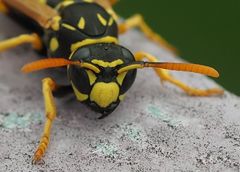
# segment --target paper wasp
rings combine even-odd
[[[214,77],[219,77],[218,72],[214,69],[203,65],[175,63],[158,62],[156,57],[141,51],[134,54],[124,47],[119,44],[118,35],[124,33],[132,28],[137,27],[150,39],[169,50],[173,51],[176,50],[160,36],[153,32],[140,15],[136,15],[120,23],[118,21],[118,16],[114,11],[112,7],[116,2],[116,0],[0,0],[0,11],[14,18],[22,18],[38,28],[33,34],[24,34],[14,38],[0,42],[0,52],[23,44],[28,43],[32,44],[33,48],[39,51],[43,51],[48,58],[43,59],[26,65],[21,69],[25,73],[51,68],[64,67],[68,76],[69,82],[67,86],[61,86],[56,83],[53,78],[45,78],[42,83],[46,112],[46,120],[43,134],[38,147],[33,158],[34,163],[41,160],[49,144],[50,132],[52,123],[56,116],[56,107],[54,101],[54,94],[74,92],[78,100],[88,106],[95,111],[101,113],[103,118],[113,112],[124,98],[127,92],[134,82],[136,77],[137,69],[149,68],[153,68],[157,74],[163,81],[167,81],[183,89],[187,94],[197,96],[205,96],[222,94],[224,92],[218,88],[203,90],[192,88],[171,76],[166,70],[188,71],[203,74]]]

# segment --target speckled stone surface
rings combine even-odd
[[[43,128],[44,112],[43,100],[41,92],[41,79],[49,75],[59,81],[64,81],[66,74],[55,70],[50,70],[28,75],[20,73],[20,69],[25,63],[39,59],[39,55],[32,50],[30,46],[22,46],[0,54],[0,172],[17,171],[50,171],[59,172],[66,171],[70,172],[81,171],[127,171],[235,171],[239,171],[240,165],[240,99],[227,91],[223,96],[200,98],[187,96],[182,91],[168,83],[161,85],[159,79],[151,69],[139,71],[137,79],[134,85],[127,95],[125,100],[114,113],[102,120],[97,119],[98,115],[76,101],[74,96],[70,96],[57,100],[58,116],[53,127],[50,146],[44,158],[46,164],[35,166],[31,165],[31,158],[38,143]],[[121,37],[121,43],[133,51],[143,50],[159,57],[163,61],[180,61],[176,57],[150,42],[140,33],[136,31],[131,31]],[[201,75],[177,72],[173,72],[173,75],[193,86],[204,88],[216,87],[216,83]],[[6,17],[0,15],[0,40],[27,32],[23,28]]]

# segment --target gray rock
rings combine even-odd
[[[38,54],[32,50],[30,46],[22,46],[0,54],[0,143],[0,171],[4,172],[9,171],[72,171],[150,171],[239,171],[240,161],[240,99],[236,96],[226,91],[224,96],[208,97],[201,98],[188,96],[179,89],[168,83],[161,85],[159,79],[151,69],[141,70],[134,85],[127,95],[125,100],[114,113],[102,120],[97,119],[98,115],[76,101],[74,96],[57,100],[58,116],[53,127],[50,146],[44,158],[46,164],[35,166],[31,165],[31,158],[37,146],[43,128],[44,114],[44,108],[41,90],[41,79],[49,75],[58,80],[64,80],[65,73],[58,75],[59,71],[51,70],[25,75],[20,72],[20,68],[27,63],[39,59]],[[143,50],[158,56],[160,61],[182,61],[146,39],[142,34],[134,30],[120,37],[121,43],[133,51]],[[193,86],[203,88],[218,87],[216,83],[204,76],[193,74],[177,72],[172,72],[174,76]],[[1,15],[0,20],[1,25],[0,32],[1,40],[11,37],[28,32],[9,19]]]

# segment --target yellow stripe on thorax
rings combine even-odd
[[[100,22],[103,26],[106,26],[107,24],[107,20],[99,13],[97,13],[97,17]]]
[[[86,24],[85,19],[84,17],[81,17],[78,24],[78,27],[83,30],[84,29]]]
[[[67,29],[69,30],[76,31],[76,28],[68,24],[64,23],[62,23],[62,26]]]
[[[74,0],[64,0],[64,1],[58,4],[55,9],[58,10],[62,8],[64,8],[68,6],[73,4],[74,2]]]
[[[100,43],[113,43],[117,44],[118,43],[118,39],[114,37],[110,36],[107,36],[102,38],[96,39],[85,39],[85,40],[74,43],[71,46],[71,51],[74,52],[81,47],[87,45],[95,44]]]

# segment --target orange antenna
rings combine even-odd
[[[28,73],[32,72],[46,69],[59,67],[63,67],[69,65],[76,65],[80,67],[89,69],[95,72],[96,73],[100,73],[100,69],[96,66],[92,64],[87,62],[77,61],[72,61],[62,58],[50,58],[48,59],[44,59],[33,62],[28,64],[24,66],[23,67],[21,70],[23,73]]]
[[[165,69],[169,70],[184,71],[198,73],[206,75],[213,77],[219,77],[219,74],[214,68],[207,66],[196,64],[177,63],[161,62],[147,62],[139,61],[127,65],[118,70],[118,73],[120,73],[135,69],[139,68],[143,68],[148,67]]]
[[[73,64],[81,64],[81,62],[77,61],[74,62],[63,58],[50,58],[48,59],[44,59],[33,62],[25,65],[21,70],[22,72],[27,73],[33,72],[36,71],[50,68],[61,67]]]
[[[195,64],[176,63],[168,63],[170,62],[162,63],[153,63],[149,62],[148,64],[147,61],[144,65],[144,67],[150,67],[166,69],[170,70],[183,71],[192,72],[202,74],[213,77],[217,78],[219,75],[218,71],[211,67],[203,65]]]

